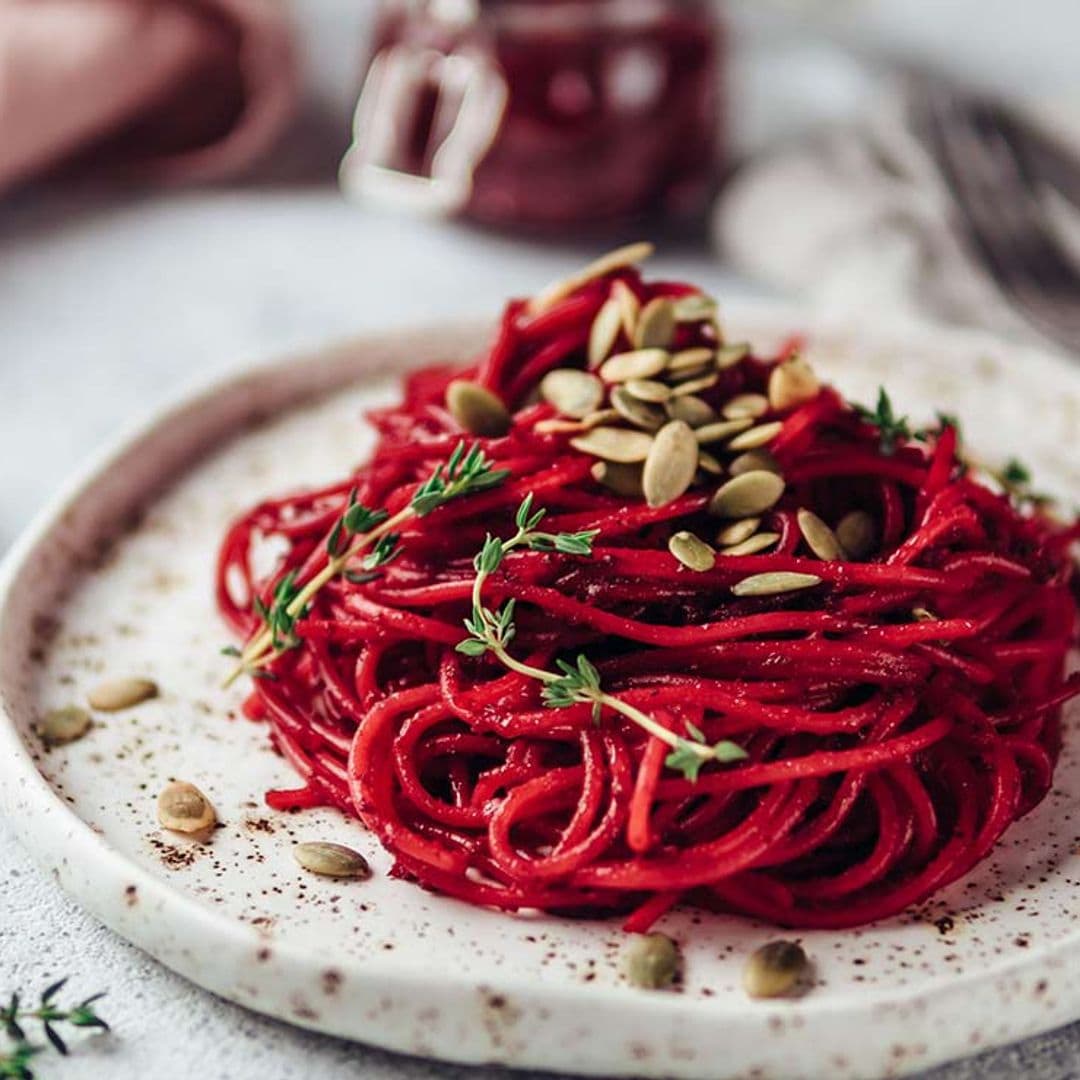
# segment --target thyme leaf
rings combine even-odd
[[[887,456],[894,454],[900,441],[913,437],[906,417],[897,417],[891,400],[884,387],[880,387],[876,407],[872,410],[860,405],[854,406],[856,412],[863,421],[879,430],[880,450]]]
[[[108,1031],[110,1025],[96,1013],[95,1003],[103,997],[103,993],[94,994],[69,1008],[63,1008],[56,1004],[56,999],[69,980],[65,978],[55,982],[44,990],[35,1009],[24,1008],[20,993],[13,993],[6,1005],[0,1007],[0,1025],[11,1044],[8,1050],[0,1049],[0,1076],[12,1080],[33,1080],[32,1059],[45,1050],[44,1046],[31,1042],[25,1029],[29,1022],[38,1022],[45,1037],[55,1050],[64,1056],[69,1053],[68,1045],[58,1029],[58,1025],[68,1024],[75,1028],[87,1028]]]

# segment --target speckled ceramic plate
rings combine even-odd
[[[410,1053],[467,1062],[491,1061],[578,1072],[697,1078],[896,1075],[1080,1018],[1080,757],[1074,710],[1054,791],[975,874],[907,916],[853,932],[806,934],[817,983],[802,1000],[751,1004],[738,988],[743,957],[775,932],[747,920],[676,914],[664,926],[685,946],[686,980],[676,993],[637,992],[620,979],[621,933],[615,924],[514,917],[468,907],[387,878],[388,859],[360,826],[330,811],[275,815],[260,800],[264,789],[292,782],[289,767],[268,749],[264,729],[235,717],[242,690],[222,691],[224,631],[213,610],[211,577],[216,545],[227,521],[253,498],[339,476],[366,453],[371,438],[358,421],[361,409],[396,395],[394,373],[413,364],[468,355],[481,339],[475,326],[380,338],[254,371],[193,397],[146,425],[74,483],[9,555],[0,586],[0,805],[28,846],[71,892],[115,930],[194,981],[232,1000],[292,1022]],[[975,448],[994,458],[1019,453],[1037,469],[1040,484],[1074,497],[1079,493],[1080,372],[1046,355],[965,336],[870,335],[822,329],[813,336],[812,355],[855,398],[869,399],[884,380],[903,410],[930,417],[935,406],[961,413]],[[151,675],[163,695],[129,712],[98,716],[86,739],[45,753],[31,729],[46,709],[80,702],[102,676]],[[196,780],[212,798],[226,824],[207,845],[163,835],[155,825],[154,797],[169,776]],[[378,873],[370,882],[342,884],[304,875],[293,862],[291,845],[303,838],[337,838],[365,850]],[[734,331],[770,341],[793,325],[789,318],[731,311]]]

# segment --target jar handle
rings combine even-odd
[[[372,61],[355,108],[352,143],[342,162],[338,178],[345,195],[426,214],[451,215],[463,209],[470,199],[474,172],[498,133],[509,96],[503,72],[486,56],[468,47],[448,53],[405,43],[383,49]],[[426,131],[417,131],[417,125],[426,111],[431,116]],[[425,95],[431,95],[432,109],[425,110]],[[418,149],[420,162],[408,159]]]

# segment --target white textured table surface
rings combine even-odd
[[[125,204],[19,200],[0,210],[0,481],[0,548],[4,547],[72,468],[125,424],[192,381],[246,360],[317,344],[366,328],[467,313],[494,312],[507,293],[527,293],[586,254],[583,250],[532,247],[461,230],[370,216],[342,204],[329,189],[197,193]],[[59,975],[74,974],[74,992],[111,991],[103,1012],[116,1026],[115,1036],[88,1041],[68,1061],[42,1060],[41,1075],[73,1079],[189,1075],[208,1080],[303,1077],[459,1077],[470,1071],[400,1058],[287,1028],[224,1003],[182,981],[112,935],[68,900],[10,840],[0,822],[0,990],[40,988]],[[1080,1067],[1080,1040],[1075,1034],[1045,1038],[938,1074],[942,1077],[1071,1077]],[[669,251],[653,263],[655,272],[684,274],[725,296],[749,291],[721,272],[703,251]]]

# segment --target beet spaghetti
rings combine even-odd
[[[1015,464],[996,477],[965,459],[954,420],[914,433],[882,391],[875,410],[855,408],[817,378],[793,341],[771,358],[724,340],[712,301],[690,285],[644,281],[634,265],[647,251],[642,244],[617,252],[530,300],[509,303],[490,348],[468,368],[430,367],[406,378],[402,403],[370,414],[379,439],[370,460],[332,486],[260,502],[232,525],[221,547],[216,590],[222,614],[244,642],[239,670],[253,677],[245,715],[267,723],[273,743],[301,777],[300,787],[266,794],[276,810],[333,805],[361,819],[393,856],[395,875],[478,905],[582,915],[622,913],[630,930],[643,931],[678,902],[738,912],[794,927],[850,927],[896,913],[967,873],[1049,790],[1060,744],[1060,710],[1080,685],[1066,670],[1078,623],[1070,548],[1080,530],[1051,516]],[[256,577],[254,553],[270,539],[284,551],[270,577]]]

